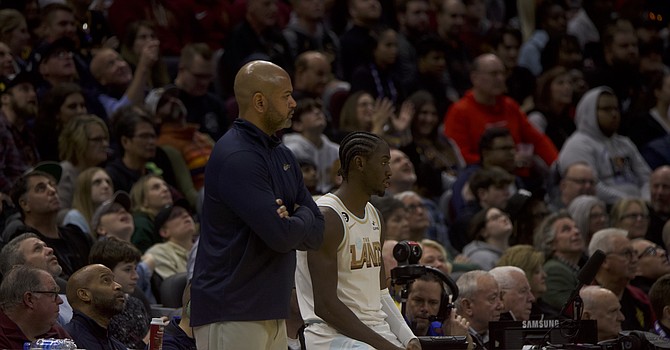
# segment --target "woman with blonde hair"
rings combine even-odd
[[[68,122],[63,129],[58,139],[59,147],[60,164],[63,170],[62,176],[58,186],[59,195],[62,208],[71,208],[75,182],[79,174],[84,170],[91,167],[97,166],[103,163],[107,160],[109,144],[109,131],[104,121],[97,116],[88,114],[75,117]]]
[[[447,252],[445,248],[438,242],[433,240],[427,239],[423,239],[420,243],[423,251],[420,260],[420,264],[434,267],[441,271],[446,275],[450,275],[453,267],[451,263],[448,259],[449,257]]]
[[[645,201],[639,198],[624,198],[615,203],[611,210],[610,216],[613,227],[624,229],[628,231],[628,238],[631,239],[645,237],[649,224],[649,211]]]
[[[160,176],[153,174],[149,174],[140,178],[131,188],[130,194],[132,205],[132,212],[135,228],[131,241],[139,250],[143,253],[154,244],[163,242],[163,238],[154,230],[154,219],[160,210],[166,206],[173,204],[173,198],[167,183]]]
[[[113,184],[110,177],[105,170],[99,167],[92,167],[83,171],[77,178],[73,199],[72,209],[68,211],[63,220],[62,225],[73,224],[79,227],[83,232],[91,234],[94,238],[98,235],[91,229],[91,222],[96,209],[103,203],[111,198],[114,192]]]

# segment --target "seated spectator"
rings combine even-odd
[[[533,244],[533,236],[536,229],[541,223],[544,218],[550,214],[544,199],[546,193],[540,189],[536,190],[532,193],[521,188],[519,191],[510,197],[504,210],[510,217],[514,229],[510,241],[511,246],[518,244]]]
[[[667,112],[670,105],[670,73],[666,72],[662,74],[656,74],[653,78],[648,92],[654,104],[648,112],[629,125],[627,134],[630,138],[640,150],[650,143],[650,142],[670,134],[670,126],[667,122]]]
[[[15,145],[18,152],[19,159],[9,159],[13,165],[14,169],[26,169],[37,164],[40,158],[37,149],[35,141],[35,136],[32,129],[29,125],[29,121],[33,120],[38,115],[38,102],[34,86],[33,78],[29,73],[21,72],[8,82],[3,82],[0,92],[1,97],[0,104],[0,124],[11,134],[11,140],[9,141]],[[4,139],[9,140],[8,136]]]
[[[111,47],[116,45],[118,40],[111,31],[105,13],[90,4],[94,1],[84,1],[68,0],[67,3],[73,8],[73,12],[75,19],[75,25],[77,29],[77,35],[80,47],[80,51],[84,57],[90,58],[91,54],[102,47]]]
[[[179,91],[176,87],[171,85],[152,90],[145,99],[145,106],[154,117],[156,121],[156,125],[160,125],[160,132],[156,145],[173,147],[179,152],[190,172],[190,176],[195,190],[200,190],[204,184],[204,169],[214,146],[214,142],[209,135],[202,133],[198,131],[199,125],[186,122],[187,110],[177,96]]]
[[[41,338],[57,338],[62,339],[71,338],[67,331],[56,322],[59,305],[63,302],[59,295],[60,289],[50,274],[43,270],[23,265],[19,265],[11,269],[4,277],[0,286],[0,298],[3,302],[0,311],[0,321],[2,325],[2,332],[0,332],[0,347],[10,349],[22,349],[25,342],[31,342]]]
[[[665,246],[662,237],[663,226],[670,220],[670,166],[666,166],[657,167],[652,173],[650,177],[650,193],[649,212],[650,216],[649,227],[646,236],[646,238],[660,246]]]
[[[482,168],[476,171],[471,177],[468,185],[471,195],[474,196],[474,200],[468,202],[466,207],[453,225],[450,232],[450,240],[455,249],[460,250],[474,238],[470,233],[471,221],[475,214],[482,211],[493,207],[500,208],[506,208],[510,195],[510,187],[514,180],[514,176],[502,169],[496,166],[488,168]],[[512,229],[510,222],[510,230]]]
[[[400,132],[408,131],[409,123],[397,123],[402,118],[396,118],[394,104],[388,99],[381,99],[375,100],[369,92],[361,91],[349,94],[342,107],[339,118],[339,125],[332,140],[339,143],[347,133],[354,131],[367,131],[382,136],[386,139],[390,139],[394,135],[390,135],[387,131],[394,130]],[[402,144],[406,143],[409,139],[409,134],[406,134],[389,143],[393,145],[397,143]],[[409,116],[406,116],[404,121],[409,121]],[[391,128],[389,124],[397,124]],[[410,111],[406,110],[404,112],[408,113]]]
[[[13,58],[11,54],[10,49],[4,42],[0,41],[0,78],[10,79],[16,72],[14,67],[14,63]]]
[[[177,273],[186,272],[187,259],[197,233],[196,225],[186,205],[182,201],[178,201],[173,205],[168,205],[159,211],[154,220],[154,225],[155,229],[164,240],[164,243],[159,243],[155,244],[148,249],[145,254],[151,255],[155,264],[155,271],[161,278],[165,279]]]
[[[495,207],[489,207],[475,214],[470,222],[469,231],[469,237],[473,240],[463,248],[463,255],[468,258],[470,262],[477,265],[484,270],[491,270],[509,246],[509,239],[513,230],[512,224],[507,214],[501,210]]]
[[[75,44],[71,38],[64,37],[51,42],[46,42],[36,47],[34,54],[35,63],[38,67],[40,81],[36,87],[37,93],[40,98],[45,95],[54,87],[63,83],[74,83],[78,84],[79,77],[74,57],[74,52],[76,51]]]
[[[560,174],[560,180],[558,184],[558,192],[550,191],[550,205],[550,209],[554,211],[567,208],[576,197],[582,195],[589,195],[594,196],[596,192],[597,177],[593,168],[590,164],[583,162],[576,162],[564,168]]]
[[[145,175],[136,182],[133,186],[130,193],[132,201],[132,211],[135,230],[130,241],[143,253],[153,245],[164,241],[154,226],[154,220],[159,211],[167,205],[173,205],[173,198],[169,190],[167,183],[160,177],[156,175]]]
[[[546,274],[543,267],[545,261],[544,254],[530,245],[519,244],[509,248],[498,261],[497,266],[516,266],[523,270],[530,287],[530,291],[534,298],[530,314],[530,319],[536,319],[553,318],[558,316],[555,310],[548,306],[541,298],[547,290],[546,281]]]
[[[619,199],[625,197],[640,197],[648,195],[649,178],[651,171],[633,143],[628,138],[617,134],[621,119],[618,101],[612,90],[607,87],[598,87],[588,91],[578,104],[576,114],[577,130],[566,142],[561,150],[559,158],[559,171],[577,162],[584,162],[590,165],[595,171],[597,180],[596,189],[596,195],[608,204],[613,204]]]
[[[131,201],[129,195],[122,191],[118,191],[112,197],[101,204],[95,211],[91,220],[91,229],[98,238],[107,237],[115,237],[120,240],[130,242],[135,227],[133,219],[130,213],[131,209]]]
[[[120,110],[114,117],[112,121],[112,133],[115,137],[114,141],[119,148],[119,156],[107,164],[105,169],[113,180],[115,190],[130,192],[132,186],[142,176],[148,174],[162,175],[171,185],[176,185],[176,178],[168,157],[164,151],[157,144],[157,135],[153,121],[146,110],[138,107],[127,107]]]
[[[120,55],[128,64],[134,73],[137,69],[141,60],[143,49],[149,42],[157,40],[153,23],[145,20],[141,20],[130,23],[127,27],[125,35],[120,44]],[[165,63],[162,59],[158,59],[150,68],[147,73],[147,88],[157,88],[166,85],[170,82],[170,77]],[[159,57],[161,56],[159,49]]]
[[[575,123],[573,119],[574,110],[573,99],[573,90],[572,81],[569,72],[563,67],[557,66],[543,73],[538,79],[534,100],[535,108],[528,113],[528,120],[539,131],[546,134],[559,151],[567,139],[576,129]]]
[[[229,116],[223,102],[220,97],[209,91],[211,83],[214,78],[216,62],[212,51],[205,43],[193,43],[185,46],[181,51],[178,70],[174,83],[179,89],[179,98],[183,103],[188,113],[187,122],[200,125],[199,131],[207,134],[216,142],[227,130],[235,116]]]
[[[316,166],[318,182],[316,190],[320,193],[326,193],[335,187],[334,168],[339,165],[338,145],[331,141],[324,133],[327,123],[321,104],[316,99],[306,98],[299,101],[298,105],[294,111],[293,116],[291,129],[296,132],[283,135],[282,141],[293,153],[299,159],[308,159]]]
[[[532,307],[535,298],[531,291],[531,288],[523,270],[515,266],[499,266],[489,270],[490,274],[494,276],[500,288],[503,307],[501,316],[501,320],[505,320],[526,321],[530,319]]]
[[[638,256],[637,270],[635,278],[631,281],[631,285],[640,288],[645,294],[649,295],[650,287],[661,277],[670,273],[670,264],[666,250],[650,241],[643,238],[636,238],[631,240],[633,248]],[[655,317],[660,318],[658,314]]]
[[[500,295],[500,289],[495,278],[488,272],[479,270],[475,270],[464,273],[456,282],[459,290],[459,298],[455,301],[457,313],[464,318],[470,323],[469,333],[472,337],[476,349],[484,349],[488,348],[489,338],[488,326],[490,321],[498,321],[503,308],[503,304]]]
[[[378,197],[376,196],[371,198],[371,202],[381,214],[381,216],[384,220],[385,237],[389,240],[399,241],[410,240],[410,229],[407,212],[404,204],[400,200],[390,196]]]
[[[8,46],[13,62],[14,74],[24,70],[28,64],[26,54],[26,48],[30,46],[30,33],[29,35],[26,19],[18,10],[10,8],[5,8],[0,11],[0,41]]]
[[[290,50],[291,55],[296,61],[296,79],[300,70],[298,61],[299,55],[308,51],[313,52],[323,52],[326,64],[339,68],[340,44],[337,36],[325,22],[326,4],[319,2],[314,2],[299,0],[291,3],[292,9],[290,20],[282,32]],[[329,74],[331,70],[329,66],[328,70]]]
[[[104,169],[97,167],[92,167],[83,171],[77,178],[75,186],[72,204],[72,209],[68,210],[63,219],[63,225],[73,224],[78,227],[84,232],[96,239],[97,233],[91,229],[91,223],[95,212],[98,207],[111,198],[114,192],[113,184],[111,179]]]
[[[414,241],[418,242],[425,238],[428,238],[428,230],[431,224],[427,207],[424,205],[423,200],[416,192],[410,191],[404,191],[394,195],[395,198],[400,200],[404,205],[407,211],[410,231],[410,239]]]
[[[519,49],[523,43],[521,30],[508,25],[501,28],[498,32],[493,34],[489,42],[492,47],[492,52],[496,54],[501,60],[505,68],[505,83],[507,88],[506,95],[515,100],[520,106],[523,111],[527,111],[533,104],[533,95],[536,85],[536,79],[532,72],[526,68],[518,65]]]
[[[58,184],[59,195],[61,202],[62,209],[71,208],[77,178],[82,171],[88,168],[102,165],[107,161],[109,144],[109,132],[104,121],[93,115],[84,115],[76,117],[67,123],[64,128],[59,137],[59,152],[63,173],[60,181]]]
[[[627,231],[629,239],[642,238],[647,234],[649,223],[649,211],[645,201],[638,198],[626,198],[618,200],[610,211],[611,226],[623,229]]]
[[[125,302],[122,313],[112,316],[108,326],[109,334],[131,349],[143,349],[146,345],[144,340],[147,335],[151,318],[148,302],[138,299],[137,295],[141,296],[141,292],[135,293],[139,278],[136,269],[141,257],[140,252],[130,242],[118,240],[112,236],[98,241],[92,247],[89,259],[90,264],[102,264],[112,271],[115,282],[121,285],[121,289],[125,296]]]
[[[547,290],[543,297],[544,301],[558,313],[569,298],[571,293],[579,284],[577,276],[585,249],[584,240],[577,227],[567,212],[560,211],[547,216],[536,232],[534,239],[534,245],[536,249],[544,253],[547,260],[544,264],[544,270],[547,276],[546,280]]]
[[[547,166],[552,164],[556,159],[558,154],[556,148],[547,136],[537,131],[528,121],[526,116],[521,110],[518,104],[504,94],[506,88],[505,81],[505,68],[503,63],[495,54],[484,54],[474,60],[471,76],[473,87],[463,98],[452,105],[444,118],[444,134],[454,140],[458,146],[467,164],[477,163],[480,159],[478,149],[478,143],[485,130],[490,126],[507,127],[516,143],[525,143],[533,145],[533,153],[539,156]]]
[[[594,196],[586,195],[579,195],[570,204],[566,210],[574,221],[579,231],[582,235],[584,242],[588,245],[593,235],[600,230],[610,227],[610,218],[605,203],[601,200]]]
[[[11,196],[21,215],[20,226],[15,228],[12,232],[6,231],[2,237],[9,238],[25,232],[33,232],[50,247],[54,249],[58,262],[63,268],[63,276],[66,280],[74,271],[87,264],[87,258],[92,242],[90,237],[74,226],[59,226],[58,213],[61,208],[56,184],[60,179],[62,168],[56,163],[42,163],[33,170],[17,180],[12,189]]]
[[[357,0],[346,3],[346,9],[349,20],[349,24],[344,32],[340,37],[341,50],[342,78],[347,81],[351,81],[354,70],[365,63],[368,57],[361,54],[367,50],[370,46],[374,46],[374,40],[371,36],[370,32],[375,25],[379,24],[382,13],[382,9],[381,2],[377,0],[369,2]]]
[[[417,190],[421,196],[435,200],[452,187],[460,171],[464,168],[465,164],[457,145],[451,140],[438,131],[440,122],[436,99],[423,89],[414,93],[406,100],[413,104],[414,110],[411,126],[412,142],[400,149],[405,153],[413,163],[417,178],[416,182]]]
[[[113,350],[124,350],[128,348],[107,332],[112,317],[122,312],[125,304],[125,297],[120,284],[114,281],[115,276],[109,268],[99,264],[85,266],[74,273],[68,281],[67,288],[68,299],[73,308],[73,318],[65,327],[76,343],[78,348]]]
[[[422,254],[418,264],[430,266],[439,270],[443,273],[448,276],[452,273],[453,265],[449,260],[449,256],[443,246],[438,242],[428,239],[422,239],[420,243],[422,250]]]
[[[604,252],[606,256],[595,277],[594,283],[612,291],[621,304],[621,311],[625,317],[622,326],[622,330],[636,330],[645,331],[652,328],[654,317],[648,297],[641,289],[629,284],[636,277],[637,270],[638,256],[631,243],[626,231],[618,228],[610,228],[596,232],[588,246],[590,256],[598,249]]]
[[[58,138],[64,127],[70,120],[77,116],[88,114],[87,102],[80,86],[76,83],[68,82],[56,85],[52,88],[41,98],[39,112],[35,122],[35,127],[36,143],[41,159],[47,161],[60,161],[58,147]]]
[[[306,51],[295,56],[295,70],[293,85],[294,90],[293,95],[297,102],[308,98],[318,100],[322,100],[327,85],[333,79],[332,68],[330,59],[334,59],[334,56],[328,58],[327,54],[319,51]],[[284,29],[284,36],[286,37],[297,34],[290,33],[296,29],[290,26]],[[297,1],[298,4],[304,4],[306,1]],[[303,46],[295,49],[304,50]],[[340,44],[335,36],[336,44]],[[324,7],[316,4],[314,6]],[[292,43],[288,39],[289,45]],[[332,62],[332,64],[337,64],[337,62]],[[333,55],[338,52],[332,52]]]
[[[564,2],[551,0],[553,1],[544,1],[537,5],[535,22],[535,29],[528,40],[522,44],[519,51],[518,64],[530,70],[535,76],[539,76],[543,71],[543,67],[541,61],[541,54],[548,41],[551,38],[566,34],[566,11]]]
[[[596,320],[598,333],[598,341],[617,339],[622,329],[622,323],[624,319],[619,301],[615,294],[608,289],[598,286],[586,286],[579,293],[583,303],[583,310],[582,319],[587,320]]]
[[[667,340],[670,340],[670,317],[669,313],[670,305],[670,275],[665,275],[656,281],[649,292],[649,297],[657,319],[654,324],[652,331],[656,334]]]
[[[98,96],[99,101],[102,105],[107,116],[112,116],[119,108],[132,105],[139,106],[143,104],[144,100],[144,93],[147,86],[148,73],[159,58],[158,48],[159,44],[157,40],[149,40],[144,46],[135,72],[132,71],[128,63],[113,49],[105,48],[98,51],[91,61],[90,68],[91,73],[101,88],[101,92]]]
[[[389,186],[386,192],[394,195],[406,191],[412,191],[415,185],[417,177],[413,165],[407,155],[398,149],[390,149],[390,166],[392,175],[389,181]]]
[[[11,240],[4,246],[0,252],[0,275],[7,276],[10,270],[17,265],[29,266],[46,271],[53,277],[60,290],[59,296],[64,301],[59,306],[59,311],[58,322],[61,326],[67,324],[72,316],[72,309],[67,300],[65,294],[66,280],[60,277],[62,273],[62,268],[58,262],[53,249],[49,247],[33,233],[28,232],[20,235]]]

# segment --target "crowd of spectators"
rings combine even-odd
[[[138,272],[115,285],[106,283],[110,301],[120,294],[135,295],[108,311],[107,326],[125,346],[141,346],[146,330],[150,302],[160,301],[160,282],[186,270],[190,250],[197,248],[198,216],[203,194],[205,168],[215,143],[238,116],[232,82],[240,67],[253,60],[268,60],[290,73],[296,105],[292,126],[278,135],[298,159],[308,190],[316,197],[340,186],[338,144],[351,131],[369,131],[382,137],[390,146],[392,176],[386,196],[371,199],[382,213],[388,241],[423,241],[424,262],[455,278],[466,273],[456,310],[471,323],[475,340],[487,343],[486,323],[512,310],[512,319],[557,315],[578,281],[576,273],[597,248],[607,256],[594,282],[609,291],[593,288],[584,291],[587,319],[600,314],[592,300],[617,297],[621,305],[612,318],[626,330],[670,330],[670,315],[654,313],[660,307],[647,294],[656,280],[670,271],[666,252],[670,247],[670,5],[658,0],[505,1],[499,0],[218,0],[113,0],[0,0],[0,246],[17,247],[28,236],[59,263],[58,273],[26,270],[33,284],[65,293],[65,281],[80,271],[73,287],[66,287],[78,323],[64,329],[45,323],[35,331],[55,335],[84,329],[95,312],[82,289],[95,274],[118,274],[119,267]],[[509,290],[523,272],[528,281],[521,316],[506,298],[490,302],[488,314],[481,313],[475,300],[496,289]],[[122,317],[140,319],[136,334],[119,334],[114,321]],[[100,244],[108,239],[124,256],[101,259]],[[484,273],[501,265],[517,266],[512,284],[507,272]],[[17,301],[3,313],[10,317],[24,307]],[[15,285],[17,276],[4,265],[2,271]],[[392,263],[386,243],[382,253],[386,264]],[[27,264],[23,258],[11,264]]]

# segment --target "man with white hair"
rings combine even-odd
[[[608,289],[598,286],[586,286],[579,292],[582,299],[584,308],[582,318],[585,320],[597,320],[598,342],[611,339],[616,339],[622,329],[622,324],[624,318],[619,301],[615,294]]]
[[[590,257],[597,249],[607,254],[594,279],[596,284],[612,291],[619,299],[625,319],[622,324],[622,330],[635,330],[648,331],[653,325],[653,319],[650,302],[646,294],[640,289],[631,285],[630,281],[634,279],[637,273],[638,255],[628,237],[626,230],[615,228],[609,228],[598,231],[594,234],[589,244],[588,250]]]
[[[458,298],[455,302],[458,314],[467,320],[470,324],[469,332],[477,348],[486,348],[485,344],[489,342],[489,331],[488,326],[490,321],[498,321],[503,308],[503,304],[500,298],[500,290],[496,281],[491,273],[481,270],[475,270],[464,273],[457,281],[459,292]]]
[[[523,270],[515,266],[501,266],[491,269],[489,272],[496,280],[500,288],[503,307],[503,312],[500,319],[504,320],[505,318],[517,321],[525,321],[530,319],[532,304],[536,299],[531,292],[531,288]]]

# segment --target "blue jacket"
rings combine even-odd
[[[78,348],[83,349],[116,350],[126,350],[127,347],[110,335],[107,329],[102,327],[92,319],[77,310],[74,310],[72,320],[64,327],[72,337]]]
[[[162,350],[197,350],[195,340],[196,339],[188,337],[188,336],[179,326],[181,318],[177,317],[173,317],[170,322],[165,328],[163,337]]]
[[[205,170],[205,192],[203,205],[200,241],[195,263],[192,287],[192,310],[191,325],[196,326],[225,321],[247,321],[285,319],[289,316],[289,303],[296,263],[295,250],[317,249],[323,241],[324,218],[304,185],[300,167],[292,153],[274,136],[270,137],[247,120],[237,119],[231,128],[215,145]],[[291,217],[281,219],[277,214],[276,199],[282,199]]]

